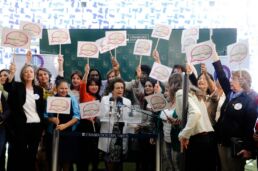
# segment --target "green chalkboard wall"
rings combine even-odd
[[[70,74],[75,70],[84,71],[84,66],[87,61],[85,58],[77,58],[77,41],[95,41],[105,36],[105,31],[108,30],[100,29],[70,29],[71,44],[62,45],[62,53],[64,56],[65,62],[64,64],[65,76],[69,81]],[[130,80],[134,78],[135,69],[139,62],[139,57],[134,55],[133,54],[134,44],[137,39],[149,39],[153,40],[153,48],[156,46],[157,39],[151,37],[152,30],[148,29],[127,29],[127,46],[118,47],[116,50],[117,61],[118,60],[120,64],[120,69],[122,77],[126,80]],[[185,54],[181,54],[181,39],[182,29],[173,29],[171,36],[169,41],[165,40],[160,40],[159,43],[158,50],[160,54],[162,64],[172,67],[175,64],[184,64]],[[212,29],[213,34],[212,38],[214,43],[216,44],[216,49],[219,55],[226,55],[226,46],[235,42],[236,42],[237,29],[226,29]],[[100,55],[98,59],[90,59],[90,68],[96,68],[101,71],[102,78],[105,78],[106,73],[111,67],[110,53],[106,53]],[[43,31],[43,37],[40,41],[40,54],[58,54],[59,50],[59,46],[57,45],[49,46],[48,41],[47,31],[45,28]],[[206,41],[210,39],[210,29],[200,29],[198,42]],[[153,62],[153,58],[144,56],[142,60],[142,64],[146,64],[152,66]],[[112,54],[116,53],[113,49]]]

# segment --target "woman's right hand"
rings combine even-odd
[[[16,64],[12,62],[10,65],[9,70],[10,70],[10,74],[15,74],[16,70]]]

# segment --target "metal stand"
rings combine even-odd
[[[54,130],[53,135],[52,150],[52,169],[50,170],[55,171],[57,171],[58,163],[58,153],[59,145],[60,131],[58,130]]]
[[[157,136],[156,147],[156,171],[160,171],[161,166],[160,163],[160,158],[161,160],[160,154],[161,156],[160,149],[160,134],[159,132]]]

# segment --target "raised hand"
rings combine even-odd
[[[28,50],[26,54],[26,58],[25,62],[26,64],[30,64],[32,58],[32,54],[30,50]]]
[[[203,63],[201,63],[201,73],[207,74],[205,73],[207,73],[207,69],[205,64]]]
[[[141,66],[139,64],[136,70],[137,75],[137,79],[140,79],[142,74]]]
[[[161,63],[160,60],[159,52],[155,49],[154,48],[152,55],[155,61],[155,62],[160,63]]]

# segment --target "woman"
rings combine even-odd
[[[192,83],[199,88],[200,91],[197,91],[197,94],[199,98],[202,98],[206,105],[208,112],[209,117],[212,124],[214,126],[216,122],[216,112],[219,99],[219,91],[216,87],[216,85],[211,74],[207,72],[206,66],[205,64],[201,64],[201,73],[198,77],[197,79],[196,79],[194,74],[190,74],[190,78]],[[192,73],[192,69],[188,64],[187,66],[187,70],[188,74],[191,73]]]
[[[8,126],[10,133],[10,147],[8,163],[8,170],[14,171],[21,170],[26,170],[31,171],[35,170],[35,165],[36,155],[40,139],[42,134],[43,128],[43,122],[44,118],[43,116],[45,109],[45,101],[43,97],[43,91],[41,87],[35,85],[34,82],[35,75],[34,68],[30,65],[25,65],[21,70],[20,77],[22,82],[15,82],[13,78],[15,74],[15,65],[13,62],[10,67],[10,71],[9,82],[5,84],[5,90],[9,92],[8,100],[10,107],[11,112],[8,121]],[[30,54],[30,51],[27,53]]]
[[[56,86],[57,92],[56,97],[66,97],[71,99],[71,109],[69,114],[61,114],[59,115],[55,113],[46,113],[45,116],[50,124],[49,123],[48,130],[52,134],[54,129],[63,132],[68,133],[74,131],[76,128],[76,124],[79,120],[80,119],[79,106],[77,101],[74,97],[69,95],[68,92],[68,85],[67,81],[62,78],[58,77],[56,81]],[[69,171],[70,166],[71,162],[75,159],[76,151],[75,149],[77,144],[75,140],[70,137],[66,136],[61,136],[59,142],[59,168],[57,169],[62,169],[65,171]],[[49,155],[49,159],[51,162],[52,146],[52,136],[48,138],[48,147],[47,145]]]
[[[98,138],[92,137],[79,137],[79,142],[78,146],[80,150],[79,151],[79,155],[77,165],[77,170],[80,171],[84,170],[88,170],[90,162],[91,164],[92,162],[92,169],[93,171],[97,171],[98,169],[98,162],[99,152],[97,146],[98,142]],[[88,78],[89,70],[89,66],[87,63],[85,66],[85,73],[82,81],[80,85],[80,103],[83,103],[92,101],[96,100],[100,100],[99,92],[100,90],[100,83],[98,80],[94,79],[86,79]],[[87,133],[99,133],[100,127],[100,123],[98,118],[96,117],[92,117],[94,118],[87,118],[81,119],[77,129],[77,131]]]
[[[245,163],[246,159],[250,158],[255,149],[253,137],[253,128],[255,124],[257,116],[256,105],[254,100],[249,97],[247,90],[250,85],[251,75],[246,71],[236,71],[232,73],[230,80],[227,78],[218,55],[213,55],[213,65],[217,74],[220,84],[226,96],[226,98],[221,108],[221,114],[217,124],[216,125],[216,132],[218,136],[218,142],[219,154],[221,161],[221,166],[223,171],[233,170],[240,171],[244,171]],[[236,138],[242,142],[240,150],[232,153],[231,149],[232,149]]]
[[[164,146],[164,150],[166,157],[168,161],[168,165],[166,169],[168,169],[174,171],[179,171],[180,162],[179,157],[180,148],[180,144],[178,140],[178,135],[180,128],[180,120],[177,119],[178,117],[175,111],[175,95],[170,90],[175,91],[175,89],[171,89],[169,88],[169,84],[167,84],[165,88],[164,96],[168,102],[169,104],[169,108],[162,111],[161,110],[160,117],[163,122],[163,132]]]
[[[5,170],[5,162],[6,156],[5,158],[6,149],[6,145],[7,141],[6,136],[6,121],[8,117],[9,113],[9,111],[7,107],[7,103],[8,93],[4,90],[3,86],[7,81],[8,83],[8,79],[10,71],[6,69],[2,69],[1,71],[0,69],[0,89],[1,93],[0,116],[0,170]]]
[[[205,103],[202,98],[200,98],[196,92],[190,91],[188,94],[188,100],[187,117],[183,116],[182,111],[183,111],[182,106],[182,99],[183,95],[182,86],[182,75],[175,73],[170,77],[169,83],[170,89],[173,89],[172,93],[172,97],[175,96],[176,112],[178,119],[187,118],[186,124],[184,128],[180,132],[178,136],[181,145],[181,149],[185,150],[186,157],[185,158],[185,166],[187,171],[215,171],[216,169],[215,158],[216,160],[216,152],[214,148],[215,139],[212,126],[210,121]],[[198,163],[202,160],[202,164]]]
[[[151,78],[147,78],[145,83],[144,86],[144,94],[143,94],[139,97],[138,97],[140,104],[141,109],[150,111],[152,114],[151,116],[146,114],[142,114],[142,123],[137,126],[136,129],[136,133],[149,134],[156,134],[157,132],[157,119],[156,119],[159,113],[157,112],[153,112],[150,105],[147,102],[146,97],[154,94],[160,92],[160,88],[157,81]],[[139,144],[139,165],[137,169],[138,170],[144,170],[148,171],[151,170],[155,170],[155,142],[153,138],[147,138],[145,139],[140,139],[138,140]],[[149,155],[146,155],[145,151],[149,151]]]
[[[71,92],[70,94],[76,97],[76,98],[79,103],[80,99],[80,84],[82,80],[82,73],[79,71],[74,71],[71,75],[71,84],[70,88]]]
[[[123,133],[127,133],[128,129],[127,124],[127,119],[129,115],[131,108],[131,101],[128,99],[123,97],[125,88],[125,82],[120,78],[116,78],[111,82],[110,87],[112,91],[112,96],[104,96],[101,101],[101,126],[100,133],[116,133],[120,134]],[[122,165],[123,159],[127,151],[127,138],[120,139],[122,138],[111,138],[99,138],[98,148],[106,154],[105,158],[106,166],[108,170],[114,170],[114,171],[122,169]],[[116,106],[112,105],[114,103],[118,104]]]

